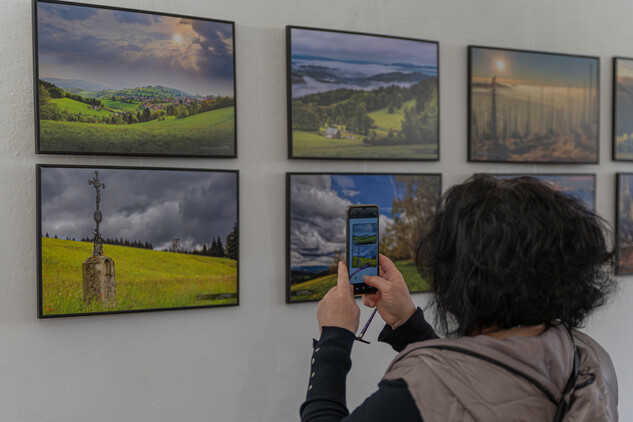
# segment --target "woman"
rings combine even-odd
[[[359,310],[354,300],[344,264],[339,264],[338,282],[319,303],[317,317],[321,331],[320,341],[315,342],[307,397],[301,408],[302,421],[558,421],[562,420],[617,421],[617,383],[613,365],[607,353],[591,338],[576,331],[594,309],[604,304],[616,284],[611,277],[612,256],[605,240],[606,223],[575,200],[531,178],[501,180],[478,174],[466,182],[450,189],[443,197],[430,227],[417,249],[417,267],[430,282],[437,319],[449,338],[439,339],[411,298],[401,274],[387,257],[380,256],[380,277],[366,277],[365,283],[378,289],[376,294],[363,296],[364,305],[377,308],[386,325],[378,338],[400,352],[389,367],[376,392],[350,415],[345,404],[345,379],[351,365],[349,356],[359,322]]]

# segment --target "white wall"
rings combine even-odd
[[[627,0],[525,0],[320,0],[100,0],[109,5],[231,20],[236,22],[239,159],[233,160],[97,157],[34,155],[31,26],[30,0],[1,0],[0,13],[0,223],[0,421],[296,421],[307,383],[312,337],[317,334],[314,303],[286,305],[284,301],[285,265],[285,171],[419,171],[444,173],[444,189],[476,172],[597,172],[597,208],[601,214],[614,223],[615,171],[633,171],[633,164],[611,162],[611,56],[633,56],[633,3]],[[36,320],[35,163],[126,165],[240,169],[241,232],[249,234],[241,244],[240,256],[251,264],[241,266],[240,307],[44,320]],[[441,68],[441,162],[431,163],[288,161],[286,157],[285,33],[286,24],[322,27],[440,40]],[[466,162],[466,45],[474,44],[601,56],[601,165],[555,166],[472,164]],[[630,323],[633,318],[633,287],[630,279],[623,278],[620,292],[608,309],[599,313],[587,327],[612,355],[619,376],[621,420],[633,420],[633,366],[630,356],[633,346]],[[348,385],[349,406],[356,407],[375,387],[393,354],[385,345],[356,345]],[[375,340],[380,324],[374,323],[367,336]],[[417,295],[414,300],[423,305],[426,295]]]

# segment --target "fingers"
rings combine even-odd
[[[379,264],[382,269],[385,273],[387,273],[393,270],[397,270],[396,266],[393,263],[390,259],[385,256],[381,254],[379,256]]]
[[[338,289],[341,293],[339,294],[348,294],[353,296],[353,286],[349,281],[349,277],[348,270],[346,265],[343,261],[339,261],[338,270],[337,285]]]
[[[339,261],[338,268],[337,286],[346,287],[350,284],[349,282],[349,278],[348,271],[347,267],[343,261]]]
[[[389,286],[389,282],[383,278],[378,276],[363,276],[363,282],[369,286],[377,288],[378,290],[382,290],[388,287]]]
[[[364,305],[371,308],[375,307],[380,299],[381,296],[380,291],[372,294],[366,294],[362,295],[362,300]]]
[[[374,294],[366,294],[362,295],[362,301],[365,306],[372,308],[376,305],[375,304]]]

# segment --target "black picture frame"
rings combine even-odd
[[[439,41],[350,31],[288,25],[286,29],[286,65],[288,121],[288,159],[325,160],[400,161],[440,161],[440,151]],[[394,141],[400,137],[405,138],[404,132],[401,127],[405,108],[417,108],[416,96],[403,102],[394,98],[392,102],[399,118],[385,117],[381,111],[389,109],[387,104],[363,115],[372,119],[370,114],[375,113],[381,116],[380,120],[392,124],[391,120],[397,121],[395,127],[368,127],[357,125],[367,130],[367,134],[358,133],[359,129],[348,131],[350,124],[324,122],[310,123],[310,130],[300,131],[305,137],[304,144],[314,144],[314,140],[333,142],[333,139],[344,139],[349,143],[354,143],[348,147],[336,141],[336,149],[310,146],[310,148],[321,152],[304,153],[295,144],[294,128],[297,113],[293,113],[293,80],[299,77],[305,81],[306,76],[300,76],[293,72],[293,31],[309,33],[313,36],[320,35],[324,37],[357,37],[357,42],[370,37],[375,42],[369,43],[364,47],[359,46],[334,59],[337,48],[342,48],[340,43],[323,41],[322,47],[327,47],[329,51],[311,53],[310,57],[302,55],[302,60],[327,61],[327,78],[335,78],[336,84],[348,90],[341,91],[347,99],[352,97],[353,90],[360,91],[359,84],[371,84],[388,86],[397,82],[407,87],[399,89],[409,95],[418,86],[419,97],[437,103],[435,107],[429,106],[430,111],[426,111],[423,117],[428,127],[420,128],[416,126],[423,123],[410,123],[410,133],[423,133],[422,139],[411,134],[412,140]],[[414,59],[413,52],[409,63],[404,63],[406,56],[396,54],[392,48],[391,56],[401,58],[391,64],[397,71],[374,74],[363,80],[342,77],[341,63],[354,63],[356,72],[360,73],[360,67],[379,57],[390,56],[378,51],[380,42],[396,43],[401,42],[403,46],[417,43],[433,51],[433,65],[416,65],[412,62],[421,60],[422,54]],[[350,55],[366,53],[368,58],[364,60],[353,59]],[[329,90],[310,93],[296,98],[304,98],[308,95],[318,95],[336,90]],[[384,88],[386,96],[398,90],[398,88]],[[378,52],[371,54],[366,50],[373,47]],[[316,66],[308,65],[305,69],[316,70]],[[397,77],[403,80],[410,78],[408,82],[397,81]],[[330,129],[338,134],[327,134]],[[318,124],[319,128],[314,131],[314,124]],[[404,105],[414,101],[414,106]],[[363,92],[375,92],[377,88]],[[422,112],[417,112],[416,116],[423,116]],[[338,62],[338,68],[332,67]],[[407,69],[408,77],[403,70]],[[328,105],[341,104],[337,102]]]
[[[615,252],[615,274],[622,275],[633,274],[633,217],[630,212],[633,201],[631,194],[631,183],[633,180],[633,173],[624,173],[618,172],[616,175],[616,208],[615,212],[616,222],[616,234],[615,239],[616,243]],[[626,242],[626,246],[623,246],[623,242]],[[631,180],[623,180],[627,178]]]
[[[215,158],[237,158],[236,74],[235,63],[235,23],[231,21],[107,6],[52,0],[32,0],[33,34],[35,151],[39,154],[98,155]],[[80,25],[64,28],[64,23],[88,19],[98,13],[102,28],[90,24],[94,32],[78,34]],[[204,50],[202,43],[215,45],[216,61],[194,58],[193,51]],[[103,42],[119,33],[125,34],[125,47],[113,48],[114,42]],[[73,41],[50,36],[49,32],[68,33]],[[49,60],[41,60],[45,56],[53,56],[55,64],[48,67]],[[40,20],[46,20],[45,33],[41,34]],[[164,56],[171,53],[179,60],[169,61]],[[169,66],[178,67],[178,72],[169,73]],[[193,36],[204,32],[209,38]],[[133,35],[128,34],[132,27],[137,28]],[[110,30],[101,36],[97,29],[105,31]],[[125,78],[118,74],[119,70],[126,74]],[[143,26],[152,29],[143,32]],[[161,23],[160,32],[155,27]],[[185,60],[199,60],[194,63]]]
[[[596,56],[577,55],[539,51],[469,45],[468,50],[468,111],[468,162],[544,164],[599,164],[600,86],[600,58]],[[496,99],[503,90],[513,90],[514,98],[507,96],[512,103],[499,113]],[[498,84],[496,72],[505,72],[506,67],[513,69],[509,57],[524,67]],[[577,74],[569,75],[580,68],[580,63],[589,67],[588,76],[583,82],[589,86],[579,88],[584,76]],[[538,78],[541,68],[550,70],[549,79],[558,85],[546,86],[544,80]],[[477,94],[480,99],[475,110],[474,89],[489,92],[487,104],[483,104],[482,91]],[[584,98],[582,107],[575,107],[572,95]],[[473,58],[475,53],[486,57],[486,65]],[[485,77],[474,75],[483,68],[487,72]],[[532,104],[532,94],[539,100]],[[538,60],[547,63],[539,68]]]
[[[37,164],[36,168],[37,222],[36,234],[37,262],[38,319],[52,318],[239,306],[239,170],[227,170],[151,167],[66,165]],[[86,286],[82,272],[84,259],[100,255],[114,260],[115,294],[114,299],[103,301],[104,296],[86,297]],[[93,252],[95,231],[87,228],[86,213],[93,228],[98,217],[103,221],[100,230],[103,245],[101,254]],[[214,206],[203,206],[214,198],[222,198],[222,216],[212,215]],[[226,236],[220,235],[212,220],[221,225],[226,218],[224,213],[230,214],[232,222],[222,227],[230,233]],[[94,183],[103,184],[101,207],[92,215],[96,205],[96,190]],[[167,239],[168,251],[153,239],[160,239],[165,246],[165,231],[186,237]],[[212,237],[201,247],[194,242],[192,235]],[[113,215],[119,226],[109,230],[107,221]],[[113,199],[111,191],[117,187],[122,188]],[[133,233],[146,233],[145,239],[138,237]],[[223,258],[217,249],[222,247]]]
[[[441,173],[376,173],[332,172],[286,172],[286,304],[318,301],[336,282],[336,275],[331,267],[339,258],[344,260],[345,248],[345,207],[352,202],[348,198],[353,197],[356,203],[372,203],[381,207],[381,219],[393,220],[392,213],[393,200],[399,193],[395,178],[401,176],[400,183],[408,183],[407,177],[427,178],[429,185],[425,185],[419,193],[432,192],[435,198],[426,199],[424,204],[416,202],[415,213],[423,218],[428,218],[433,215],[441,197],[442,177]],[[293,275],[293,255],[296,251],[293,247],[293,189],[301,183],[297,178],[306,178],[303,182],[314,183],[316,188],[310,188],[308,196],[302,196],[302,200],[307,202],[300,207],[314,219],[318,219],[330,233],[320,236],[327,239],[327,248],[332,249],[321,253],[320,245],[313,245],[309,248],[321,254],[319,265],[297,265]],[[405,277],[412,293],[422,293],[428,291],[428,284],[420,277],[414,262],[415,246],[411,246],[411,259],[393,260]],[[371,194],[367,194],[354,183],[350,183],[349,178],[367,178],[365,183],[372,186]],[[301,273],[305,273],[304,281],[311,282],[320,279],[311,289],[298,287],[299,283],[292,281],[302,277]],[[391,177],[390,184],[391,189],[380,189],[375,181],[382,177]],[[307,227],[311,230],[302,231],[302,237],[313,239],[310,232],[314,227]],[[385,237],[381,236],[381,252],[389,257],[389,252],[384,250]],[[322,205],[320,206],[305,206],[312,198]],[[326,213],[325,219],[315,213]],[[383,220],[380,224],[386,230],[387,226]],[[329,177],[330,187],[326,189],[327,181]],[[322,206],[326,199],[329,207]],[[418,192],[418,187],[413,186],[414,192]],[[319,195],[319,200],[313,195]]]
[[[531,173],[491,173],[489,174],[495,177],[505,178],[520,177],[526,176],[536,178],[548,184],[561,192],[561,190],[552,178],[577,178],[582,177],[591,178],[591,201],[589,204],[586,200],[578,195],[569,194],[572,196],[582,201],[587,208],[593,212],[596,212],[596,200],[597,178],[595,173],[537,173],[539,174]],[[567,192],[562,189],[563,194]]]
[[[629,105],[632,100],[633,76],[623,76],[625,70],[633,69],[633,58],[627,57],[613,57],[613,80],[612,103],[613,110],[612,117],[612,159],[615,161],[622,161],[629,162],[633,161],[633,128],[630,122],[633,121],[633,108]]]

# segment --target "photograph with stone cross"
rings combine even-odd
[[[238,172],[232,171],[39,165],[38,169],[39,187],[39,243],[40,253],[39,296],[39,317],[50,317],[221,306],[238,305]]]

